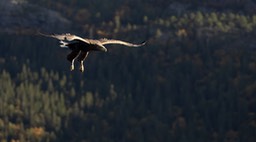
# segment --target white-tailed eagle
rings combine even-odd
[[[130,47],[139,47],[145,45],[145,42],[144,42],[140,44],[135,44],[119,40],[111,39],[107,39],[105,38],[97,40],[93,39],[88,39],[82,38],[78,36],[67,33],[65,34],[56,34],[50,35],[44,34],[39,32],[39,34],[47,37],[51,37],[60,40],[60,47],[64,48],[68,48],[71,50],[72,50],[70,54],[67,55],[67,60],[71,62],[71,71],[75,70],[74,69],[74,61],[77,60],[80,64],[80,68],[78,69],[82,72],[84,71],[84,67],[83,63],[90,51],[100,51],[107,52],[107,48],[103,45],[112,44],[118,44]]]

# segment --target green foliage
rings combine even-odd
[[[212,138],[219,139],[230,137],[234,139],[255,140],[251,131],[255,131],[254,122],[255,83],[254,79],[255,65],[255,53],[241,48],[233,47],[233,45],[241,47],[240,40],[234,39],[250,40],[246,38],[236,37],[226,35],[224,40],[220,37],[212,37],[210,43],[199,42],[185,38],[186,42],[182,42],[178,39],[173,43],[171,48],[163,46],[158,49],[153,48],[156,44],[148,45],[149,49],[136,56],[136,51],[124,54],[129,60],[124,57],[116,56],[119,60],[112,61],[108,66],[115,66],[114,70],[103,65],[108,61],[99,59],[95,60],[95,66],[89,65],[92,62],[88,59],[88,76],[76,79],[77,75],[69,72],[67,74],[42,68],[35,72],[26,64],[21,65],[21,70],[12,74],[5,70],[0,73],[1,88],[0,99],[0,135],[1,140],[40,141],[61,141],[65,140],[72,141],[86,140],[91,141],[98,140],[117,141],[124,139],[131,141],[180,141],[195,140],[206,141]],[[114,54],[123,50],[110,52],[110,60],[115,59]],[[91,68],[98,70],[93,76]]]

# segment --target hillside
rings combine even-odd
[[[174,1],[167,2],[163,0],[140,1],[127,0],[123,1],[115,0],[111,2],[102,0],[88,1],[75,0],[69,1],[59,1],[42,0],[36,1],[0,0],[0,18],[2,22],[0,26],[0,132],[0,141],[110,141],[173,141],[177,142],[192,141],[213,141],[223,141],[227,142],[240,141],[254,142],[256,130],[256,86],[255,82],[256,61],[255,54],[256,17],[254,13],[255,3],[249,0],[244,2],[239,1],[233,2],[226,0],[213,3],[209,0],[201,3],[194,1]],[[69,51],[58,48],[58,41],[35,35],[38,30],[47,33],[58,33],[67,32],[90,38],[115,38],[137,43],[147,40],[146,47],[132,49],[119,46],[108,46],[108,53],[94,52],[89,55],[85,62],[85,72],[81,73],[77,70],[70,72],[69,67],[70,63],[65,59]]]

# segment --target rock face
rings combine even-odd
[[[31,4],[24,0],[0,0],[0,32],[3,33],[20,33],[29,34],[35,31],[35,30],[39,30],[49,32],[54,32],[53,29],[56,31],[64,31],[65,29],[69,29],[71,25],[71,23],[68,19],[64,18],[61,14],[55,11],[51,10],[32,4]]]

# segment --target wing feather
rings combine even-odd
[[[127,46],[132,47],[139,47],[145,45],[146,42],[144,42],[140,44],[135,44],[120,40],[110,39],[101,39],[98,41],[100,41],[102,45],[111,44],[118,44]]]
[[[62,41],[73,41],[77,40],[88,44],[91,44],[89,40],[81,38],[81,37],[75,35],[69,34],[71,33],[61,34],[54,34],[50,35],[44,34],[39,32],[39,34],[44,36],[49,37],[55,38]]]

